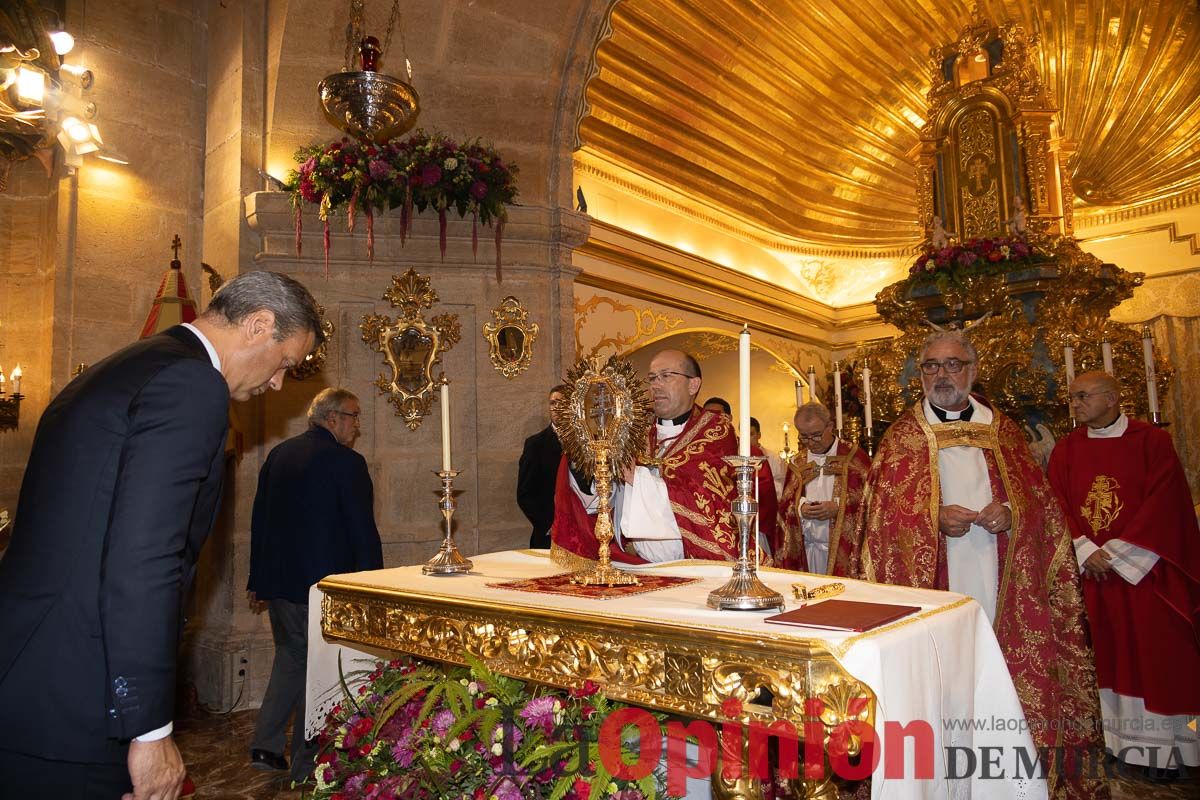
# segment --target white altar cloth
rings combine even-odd
[[[641,571],[701,578],[698,582],[637,595],[600,600],[490,588],[485,584],[563,573],[544,551],[521,550],[474,556],[470,574],[451,576],[424,576],[419,565],[357,573],[338,577],[366,587],[390,588],[513,605],[554,609],[652,622],[659,620],[705,629],[757,634],[765,638],[820,640],[848,673],[871,688],[877,697],[876,729],[883,752],[872,782],[872,800],[913,800],[929,798],[1047,798],[1045,780],[1027,780],[1029,769],[1020,772],[1019,749],[1028,760],[1037,757],[1032,738],[998,643],[980,605],[959,594],[845,580],[844,599],[920,606],[921,613],[882,628],[862,634],[763,623],[762,612],[715,611],[705,605],[709,592],[725,583],[731,573],[729,564],[681,561],[636,568]],[[314,585],[310,594],[306,729],[310,736],[320,729],[329,708],[340,699],[338,656],[347,672],[362,667],[375,653],[323,640],[320,624],[322,592]],[[906,745],[904,779],[885,779],[888,721],[904,725],[923,720],[931,724],[934,744],[934,778],[915,780],[913,744]],[[784,595],[791,609],[791,583],[813,587],[830,582],[829,577],[765,568],[758,573],[765,584]],[[977,767],[968,777],[958,779],[970,754]],[[979,765],[991,753],[991,777],[982,777]],[[956,763],[949,763],[948,748],[954,748]]]

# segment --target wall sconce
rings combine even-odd
[[[5,376],[0,368],[0,431],[15,430],[18,426],[20,402],[24,397],[20,392],[22,376],[21,368],[18,364],[11,373],[12,394],[5,394]]]

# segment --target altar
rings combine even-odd
[[[741,722],[788,720],[804,738],[805,699],[820,699],[826,731],[853,718],[874,727],[880,751],[871,791],[872,798],[1046,797],[1045,782],[1020,767],[1036,759],[1036,752],[999,646],[978,603],[959,594],[848,581],[842,598],[916,606],[921,610],[890,625],[862,633],[794,627],[765,623],[766,612],[717,612],[705,606],[704,597],[727,579],[730,565],[711,562],[676,562],[638,569],[639,575],[692,577],[693,582],[652,591],[600,599],[512,590],[494,584],[552,576],[564,572],[544,551],[522,550],[476,556],[469,575],[430,577],[414,566],[328,577],[311,590],[306,724],[310,736],[320,729],[328,709],[342,697],[339,674],[356,668],[355,660],[396,652],[458,664],[469,651],[499,673],[566,688],[595,680],[608,697],[688,717],[724,722],[730,698],[741,701]],[[790,599],[792,583],[811,588],[829,582],[826,577],[764,568],[763,581]],[[745,796],[738,787],[726,785],[714,778],[714,796]],[[808,796],[833,790],[811,785]]]

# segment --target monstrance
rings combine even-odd
[[[646,445],[651,409],[644,385],[629,362],[613,356],[603,363],[599,358],[581,359],[568,374],[569,396],[555,402],[552,411],[558,423],[564,451],[573,465],[587,477],[594,479],[599,505],[594,532],[598,543],[598,563],[593,569],[580,571],[572,580],[578,585],[635,585],[639,583],[637,576],[611,566],[609,544],[613,537],[610,500],[612,481],[633,465],[636,453]]]

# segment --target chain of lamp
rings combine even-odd
[[[346,29],[346,39],[344,59],[344,71],[352,71],[352,58],[358,45],[366,35],[365,26],[365,0],[349,0],[349,18]],[[400,22],[399,28],[400,43],[405,59],[406,72],[410,81],[412,76],[411,64],[407,57],[407,47],[400,15],[400,0],[394,0],[388,19],[383,48],[384,54],[388,53],[393,34],[397,29],[397,22]]]

